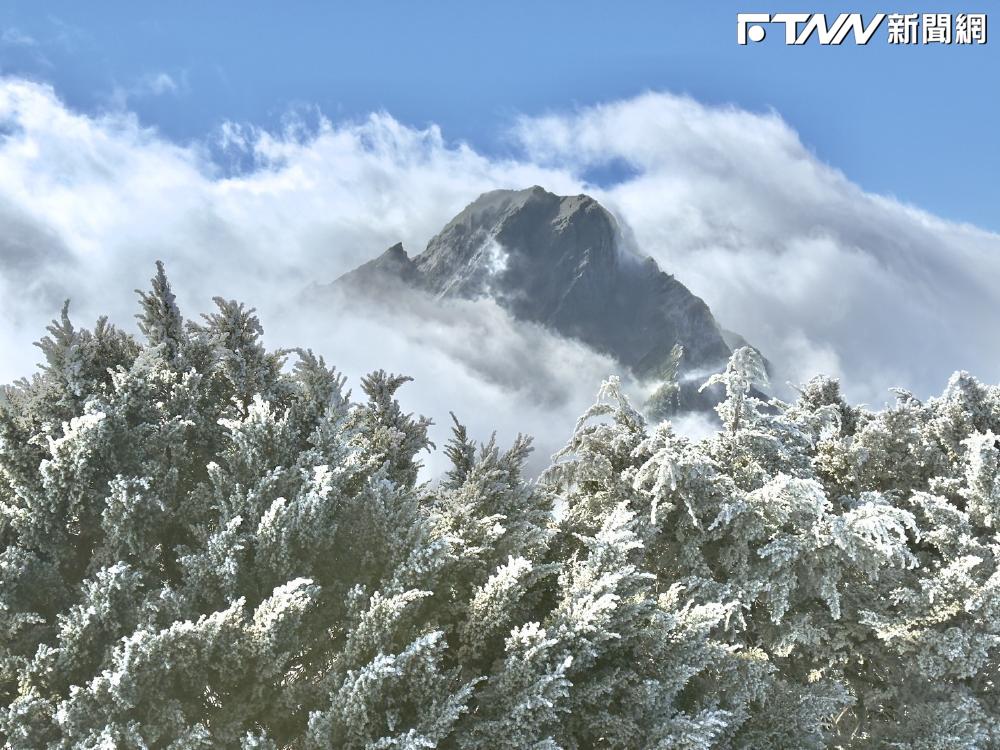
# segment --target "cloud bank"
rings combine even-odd
[[[270,345],[304,344],[321,351],[351,377],[382,366],[417,376],[403,400],[444,424],[451,408],[481,431],[497,424],[503,438],[520,429],[540,435],[544,454],[563,438],[613,362],[536,328],[515,325],[497,308],[477,303],[453,314],[425,310],[423,326],[372,315],[300,315],[292,302],[308,283],[329,281],[400,240],[414,253],[455,214],[484,190],[540,184],[557,193],[589,192],[629,225],[639,247],[708,302],[720,322],[759,346],[779,367],[778,380],[801,381],[820,371],[841,377],[851,398],[881,405],[890,386],[902,385],[923,396],[941,389],[950,371],[966,368],[986,380],[1000,381],[1000,235],[941,219],[888,197],[868,194],[835,169],[818,161],[779,115],[705,106],[688,98],[658,93],[575,111],[519,119],[510,132],[512,157],[497,158],[447,140],[438,127],[410,128],[382,112],[352,123],[291,118],[280,133],[230,123],[198,144],[171,144],[123,108],[97,116],[71,110],[45,85],[9,78],[0,82],[0,383],[27,374],[39,357],[31,345],[67,296],[76,321],[89,324],[101,312],[130,329],[136,307],[132,288],[146,286],[155,259],[163,258],[186,314],[206,311],[214,294],[246,300],[260,309]],[[610,187],[587,185],[586,174],[624,163],[627,175]]]
[[[1000,306],[996,305],[1000,279],[1000,235],[943,220],[887,197],[867,194],[838,171],[818,161],[777,114],[758,115],[729,108],[709,108],[680,97],[650,95],[566,115],[521,120],[516,132],[532,163],[543,165],[571,164],[577,172],[618,158],[634,168],[637,176],[609,191],[603,198],[634,228],[639,245],[707,301],[722,323],[739,331],[785,369],[784,375],[798,381],[818,371],[843,377],[848,394],[881,405],[887,385],[898,384],[923,394],[939,391],[951,371],[964,368],[992,382],[1000,378]]]

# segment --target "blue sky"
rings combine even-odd
[[[328,2],[266,3],[256,2],[94,3],[9,0],[0,7],[0,72],[49,82],[69,106],[86,113],[126,106],[170,139],[184,143],[209,137],[224,120],[276,127],[287,112],[317,109],[335,121],[383,109],[410,126],[440,125],[447,140],[465,140],[485,154],[505,153],[504,131],[518,114],[537,114],[630,97],[649,89],[688,94],[706,104],[730,103],[755,111],[777,110],[816,154],[867,190],[892,195],[948,218],[998,230],[996,175],[1000,172],[998,75],[1000,71],[1000,42],[974,47],[891,47],[880,37],[867,46],[788,48],[774,41],[741,49],[734,41],[737,11],[785,11],[793,8],[736,2],[519,2]],[[976,12],[983,4],[913,1],[905,3],[817,3],[793,9],[826,12]]]

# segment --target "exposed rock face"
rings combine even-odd
[[[537,187],[519,191],[497,190],[482,195],[447,224],[420,255],[410,259],[400,244],[334,282],[334,289],[369,292],[386,284],[399,283],[422,289],[441,298],[489,296],[518,319],[540,323],[618,359],[639,375],[655,374],[676,342],[684,346],[683,370],[715,368],[723,364],[731,351],[708,306],[648,257],[644,259],[624,249],[621,230],[613,216],[589,196],[558,196]]]
[[[332,286],[336,289],[375,292],[387,283],[399,282],[415,286],[422,286],[418,271],[401,244],[397,243],[381,255],[338,278]]]

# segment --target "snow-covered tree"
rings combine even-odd
[[[801,387],[795,402],[763,401],[764,367],[756,351],[741,349],[714,382],[726,391],[718,410],[724,429],[702,442],[683,438],[665,421],[651,426],[610,379],[540,481],[524,475],[530,440],[476,443],[455,418],[447,475],[421,484],[421,453],[431,449],[428,420],[406,413],[397,399],[408,378],[377,370],[361,381],[362,400],[353,401],[342,376],[309,350],[267,351],[254,310],[224,299],[198,325],[184,320],[160,265],[149,292],[140,292],[140,342],[101,319],[92,331],[75,327],[66,308],[39,344],[45,359],[36,375],[5,388],[0,407],[0,738],[11,748],[67,747],[176,748],[980,748],[1000,745],[997,669],[1000,637],[1000,389],[957,373],[941,397],[922,402],[902,390],[894,407],[877,412],[847,405],[836,381],[820,377]]]

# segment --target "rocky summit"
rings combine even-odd
[[[731,352],[723,331],[704,302],[650,258],[629,249],[623,231],[613,215],[588,195],[558,196],[536,186],[526,190],[497,190],[483,194],[448,223],[420,255],[410,258],[400,244],[335,281],[331,290],[376,294],[388,284],[404,284],[444,299],[489,296],[517,319],[539,323],[616,358],[639,376],[655,375],[676,343],[684,346],[683,371],[713,369],[722,365]]]

